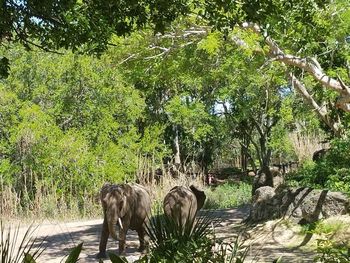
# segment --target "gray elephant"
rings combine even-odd
[[[194,186],[192,184],[189,188],[182,186],[176,186],[170,190],[168,194],[165,196],[163,205],[164,213],[169,217],[173,219],[177,224],[181,226],[185,226],[188,220],[194,221],[197,211],[203,207],[206,197],[205,193]]]
[[[118,185],[112,184],[105,184],[101,190],[101,199],[104,215],[101,237],[99,247],[99,252],[97,255],[98,258],[102,258],[106,257],[106,246],[109,235],[110,234],[114,239],[119,241],[119,254],[125,254],[125,242],[128,229],[136,230],[138,234],[140,243],[139,251],[146,251],[148,244],[148,239],[146,235],[145,228],[149,220],[151,208],[151,201],[149,193],[143,186],[136,184],[122,184]]]

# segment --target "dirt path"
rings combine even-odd
[[[79,222],[61,223],[48,222],[40,225],[35,231],[34,236],[42,237],[46,236],[45,244],[46,248],[38,261],[41,262],[52,263],[61,262],[65,255],[67,255],[72,247],[84,241],[83,250],[80,256],[80,262],[99,262],[95,258],[98,248],[102,219]],[[283,262],[312,262],[313,255],[301,248],[291,246],[290,241],[295,237],[295,233],[291,233],[288,229],[273,228],[269,229],[266,225],[260,230],[258,226],[246,232],[246,236],[250,240],[244,244],[249,245],[249,256],[246,262],[271,262],[276,258],[283,255]],[[213,217],[221,218],[221,223],[215,230],[217,238],[229,242],[237,237],[237,235],[242,229],[241,221],[248,215],[249,208],[244,207],[235,209],[219,210],[212,212]],[[129,230],[127,240],[127,247],[126,254],[130,262],[138,258],[141,255],[137,252],[138,242],[137,233]],[[117,243],[110,238],[107,245],[107,250],[113,252],[117,252]],[[22,234],[26,231],[24,228],[20,230]]]

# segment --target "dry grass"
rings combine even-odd
[[[165,174],[162,178],[160,184],[149,184],[147,187],[149,190],[151,194],[151,198],[153,203],[153,209],[155,213],[157,209],[158,209],[162,207],[163,200],[166,194],[175,186],[181,185],[184,186],[189,186],[193,184],[194,185],[200,189],[204,190],[205,186],[204,187],[203,175],[200,175],[195,178],[192,178],[188,175],[181,173],[180,173],[175,177],[174,177],[169,173],[165,173]]]
[[[325,137],[322,135],[312,134],[314,135],[302,135],[299,133],[294,132],[289,134],[289,138],[293,146],[295,152],[298,157],[298,161],[301,162],[307,160],[311,160],[314,152],[321,149],[328,148],[330,144],[322,142],[325,141]]]
[[[34,220],[52,218],[60,220],[86,218],[93,218],[100,214],[100,205],[96,198],[87,195],[80,197],[80,201],[78,198],[67,199],[70,197],[64,197],[58,198],[54,191],[50,191],[46,193],[37,192],[33,201],[28,198],[30,197],[20,196],[9,187],[4,187],[0,193],[0,218],[3,222],[24,221],[28,223]]]
[[[101,215],[101,208],[99,198],[99,193],[94,194],[96,195],[87,194],[78,198],[76,197],[64,196],[58,197],[56,193],[56,189],[52,189],[44,193],[39,190],[36,193],[34,200],[30,200],[28,197],[20,196],[10,187],[4,187],[0,192],[0,216],[2,221],[10,221],[16,218],[20,220],[24,219],[28,222],[30,222],[34,219],[43,219],[52,218],[60,220],[73,220],[83,218],[95,218]],[[203,175],[200,175],[195,178],[192,178],[186,174],[180,173],[174,179],[170,173],[164,173],[160,183],[158,184],[153,180],[146,185],[151,194],[152,201],[154,205],[153,209],[161,208],[161,205],[164,197],[169,190],[175,186],[180,185],[188,186],[192,184],[196,185],[200,189],[204,189]]]

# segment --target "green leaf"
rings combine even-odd
[[[83,242],[81,243],[77,246],[73,248],[68,257],[66,261],[64,262],[67,263],[73,263],[77,262],[82,249],[83,243]]]
[[[23,258],[23,263],[36,263],[35,258],[34,260],[33,256],[28,253],[26,253],[24,259]]]
[[[222,35],[220,33],[216,32],[212,33],[209,33],[207,37],[201,40],[198,44],[198,49],[201,50],[205,50],[209,55],[213,55],[217,53],[219,50],[220,44],[220,39],[222,39]]]
[[[113,253],[109,252],[108,254],[110,259],[112,263],[128,263],[127,259],[125,257],[121,257]]]

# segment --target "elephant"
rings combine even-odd
[[[151,201],[150,196],[146,188],[138,184],[110,184],[106,183],[101,189],[100,195],[104,216],[98,254],[97,253],[97,258],[106,258],[106,247],[109,234],[115,239],[119,241],[119,254],[125,254],[125,246],[126,236],[128,229],[136,230],[138,234],[140,244],[139,251],[144,252],[148,246],[148,237],[146,233],[146,225],[148,224],[151,211]]]
[[[173,187],[167,194],[164,199],[163,206],[164,214],[169,217],[173,219],[176,224],[183,227],[189,222],[193,222],[197,213],[197,211],[203,207],[206,197],[204,191],[198,190],[195,186],[191,185],[190,187],[178,186]]]

